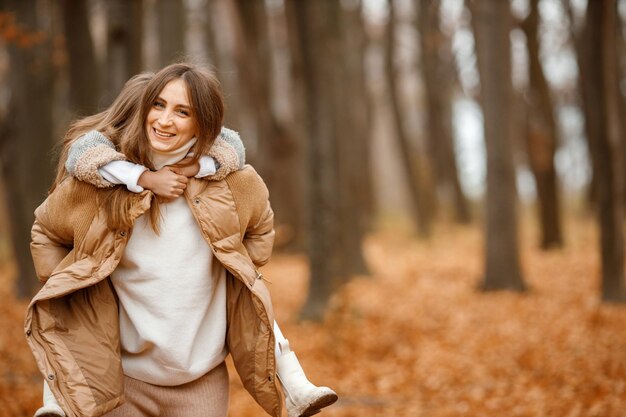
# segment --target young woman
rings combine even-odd
[[[187,175],[210,180],[220,180],[231,172],[243,168],[245,161],[244,147],[237,133],[231,130],[223,128],[207,154],[200,157],[197,170],[188,165],[174,169],[167,167],[155,172],[136,164],[126,161],[124,156],[115,150],[114,140],[118,144],[122,133],[137,110],[146,85],[154,77],[154,73],[141,73],[128,80],[110,107],[100,113],[77,120],[73,123],[65,136],[57,169],[57,177],[51,188],[50,192],[69,175],[91,183],[98,187],[107,188],[120,183],[126,185],[130,191],[141,192],[144,187],[163,199],[171,199],[181,195],[187,182]],[[58,404],[45,381],[44,383],[44,405],[35,413],[35,417],[63,417],[65,414]],[[105,137],[104,132],[111,140]]]
[[[337,399],[332,390],[316,387],[307,381],[292,352],[274,324],[269,294],[256,268],[268,260],[273,239],[272,214],[263,182],[249,166],[215,182],[188,180],[184,197],[160,204],[147,192],[135,195],[122,188],[100,189],[69,178],[57,184],[47,200],[37,209],[31,246],[38,275],[46,283],[28,307],[25,334],[53,395],[67,415],[102,415],[115,408],[109,416],[144,415],[227,415],[227,379],[223,359],[229,351],[246,388],[270,415],[280,416],[281,402],[274,376],[277,370],[286,392],[289,416],[314,414]],[[178,64],[163,69],[148,83],[138,112],[120,138],[120,148],[131,162],[156,170],[183,159],[193,146],[192,163],[208,152],[221,127],[223,108],[218,84],[212,76],[190,65]]]

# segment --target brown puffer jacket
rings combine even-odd
[[[36,220],[32,229],[31,250],[38,277],[45,284],[28,306],[25,323],[26,337],[39,368],[68,417],[83,416],[101,416],[124,402],[117,300],[109,276],[119,263],[132,230],[110,230],[107,226],[102,204],[108,192],[70,178],[64,181],[35,212]],[[257,268],[268,261],[274,240],[273,214],[269,204],[267,187],[251,166],[247,166],[222,180],[209,182],[191,179],[184,194],[204,237],[216,257],[227,269],[227,345],[243,384],[260,406],[270,415],[277,417],[281,414],[282,400],[275,376],[276,368],[274,352],[273,312],[269,293]],[[131,216],[135,219],[149,208],[153,193],[145,191],[132,197]]]

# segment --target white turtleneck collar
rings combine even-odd
[[[155,170],[159,170],[165,166],[175,164],[185,158],[192,146],[196,143],[197,139],[194,137],[182,146],[176,149],[167,152],[163,152],[152,150],[152,162],[154,166]]]

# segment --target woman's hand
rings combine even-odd
[[[187,177],[193,177],[199,173],[200,167],[200,163],[197,161],[191,164],[192,158],[190,157],[186,157],[175,165],[171,165],[172,171],[180,175]]]
[[[183,194],[188,182],[188,178],[184,175],[177,174],[171,167],[167,166],[157,171],[146,170],[139,178],[138,185],[144,188],[150,190],[158,196],[166,200],[172,200]]]

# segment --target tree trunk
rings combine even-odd
[[[157,0],[156,4],[158,28],[157,28],[159,43],[159,61],[161,68],[180,60],[185,57],[185,41],[186,21],[185,16],[186,12],[184,0]]]
[[[9,76],[9,83],[12,94],[7,115],[3,123],[0,139],[0,165],[6,188],[5,197],[8,207],[11,229],[11,238],[18,271],[16,292],[19,297],[29,298],[38,290],[39,286],[33,266],[29,248],[30,232],[34,220],[33,211],[45,198],[50,179],[53,178],[49,152],[54,143],[52,111],[53,105],[54,73],[51,61],[52,53],[52,38],[49,34],[41,37],[36,33],[50,33],[50,29],[41,23],[47,20],[43,11],[28,2],[17,0],[4,0],[3,5],[4,10],[14,13],[21,35],[15,42],[8,45],[11,65]]]
[[[306,102],[308,150],[310,218],[309,227],[310,286],[306,302],[301,313],[301,318],[318,320],[322,318],[331,294],[341,281],[340,267],[341,259],[340,255],[336,250],[338,219],[336,205],[337,187],[336,182],[335,143],[333,123],[332,94],[328,80],[331,79],[336,55],[332,41],[329,37],[328,17],[325,12],[324,2],[310,2],[296,1],[292,3],[302,60],[303,80]],[[323,55],[327,59],[318,59]]]
[[[143,15],[142,0],[127,1],[123,0],[110,0],[106,2],[107,8],[107,56],[105,64],[107,77],[105,90],[107,93],[106,102],[111,103],[128,79],[141,71],[143,67],[142,60]]]
[[[617,50],[618,80],[626,80],[626,37],[617,35]],[[622,146],[622,170],[624,174],[622,181],[623,186],[622,191],[622,197],[626,196],[626,117],[620,117],[620,134]],[[618,94],[619,104],[619,114],[626,115],[626,95],[622,94]],[[626,28],[625,20],[620,18],[619,12],[618,14],[617,23],[617,33],[623,33]],[[625,212],[626,210],[626,204],[623,204]],[[617,92],[623,89],[617,88]]]
[[[338,129],[335,135],[343,139],[336,141],[337,153],[339,161],[337,180],[338,187],[342,190],[337,197],[340,208],[341,239],[346,239],[337,245],[337,251],[346,249],[340,275],[344,278],[354,274],[364,274],[368,273],[361,246],[364,234],[371,215],[371,203],[367,197],[372,194],[369,163],[369,147],[370,130],[367,118],[367,103],[364,67],[364,36],[361,18],[361,4],[358,3],[346,11],[338,8],[338,4],[330,4],[333,13],[336,17],[330,20],[342,26],[334,31],[339,32],[328,36],[344,39],[339,45],[345,64],[345,70],[336,67],[333,73],[333,81],[338,87],[329,89],[334,92],[336,120],[342,122],[334,124]],[[284,2],[289,32],[289,43],[291,55],[292,96],[296,125],[305,128],[307,117],[303,64],[294,0]],[[315,141],[309,142],[302,139],[304,149],[309,152],[309,146],[316,146]],[[307,138],[307,132],[301,129],[297,131],[300,138]],[[309,188],[308,180],[302,183],[303,189]],[[343,97],[347,101],[341,105]],[[342,78],[336,78],[340,73]]]
[[[472,14],[472,22],[476,47],[477,62],[480,78],[487,158],[486,233],[486,270],[482,287],[486,290],[508,289],[521,290],[525,288],[520,268],[518,244],[518,232],[516,206],[516,189],[512,142],[512,117],[513,95],[511,79],[510,42],[509,37],[512,18],[508,3],[500,0],[477,0],[470,3]]]
[[[586,17],[584,25],[580,31],[576,32],[574,14],[568,0],[561,0],[569,19],[570,34],[576,53],[579,75],[577,84],[580,97],[580,103],[584,118],[584,127],[588,150],[591,156],[590,161],[592,166],[589,196],[590,205],[597,207],[598,193],[597,166],[602,163],[596,152],[597,147],[594,142],[598,136],[602,134],[603,115],[596,104],[601,99],[594,85],[587,80],[597,79],[599,68],[597,64],[599,57],[599,46],[601,41],[599,31],[590,30],[588,16]]]
[[[541,248],[546,249],[563,246],[563,240],[561,230],[561,221],[556,172],[554,162],[558,139],[558,132],[555,121],[553,104],[548,85],[540,62],[538,33],[539,21],[538,0],[531,0],[531,10],[523,26],[526,36],[527,42],[529,70],[529,88],[527,101],[529,117],[527,140],[527,151],[531,169],[534,175],[537,188],[542,235],[541,240]]]
[[[394,63],[395,49],[395,22],[396,16],[394,4],[394,0],[388,0],[389,10],[389,16],[387,26],[385,52],[385,72],[392,110],[393,122],[396,129],[396,135],[402,159],[401,163],[406,175],[413,209],[413,213],[417,226],[418,235],[423,238],[429,237],[431,233],[432,213],[431,209],[433,202],[428,199],[425,185],[426,181],[423,177],[424,169],[419,166],[419,157],[415,156],[404,124],[404,119],[396,82],[397,75]]]
[[[216,21],[215,16],[217,12],[217,7],[216,0],[207,0],[207,5],[206,9],[204,33],[205,44],[209,60],[213,66],[218,70],[222,68],[221,57],[216,37],[215,23]]]
[[[374,220],[374,212],[375,200],[372,173],[371,153],[372,149],[372,100],[366,77],[366,54],[369,42],[363,15],[363,6],[362,1],[358,1],[345,11],[345,40],[344,53],[350,91],[347,95],[350,99],[348,110],[351,116],[352,134],[357,141],[357,146],[351,151],[359,163],[351,169],[355,200],[358,206],[360,215],[360,227],[363,232],[371,230]]]
[[[342,57],[344,64],[336,66],[331,75],[331,81],[334,106],[335,130],[334,134],[336,150],[337,176],[336,180],[339,191],[337,195],[339,223],[339,237],[337,250],[342,254],[341,275],[345,282],[353,275],[365,275],[369,273],[363,256],[362,245],[364,230],[362,219],[363,210],[359,202],[358,189],[366,184],[362,183],[362,178],[368,176],[369,172],[364,172],[362,164],[363,152],[359,152],[367,138],[367,132],[363,131],[362,123],[364,107],[354,102],[363,98],[357,95],[360,87],[357,83],[357,74],[362,65],[359,61],[359,54],[349,35],[346,25],[347,18],[339,2],[327,2],[329,28],[329,35],[336,45],[330,56]]]
[[[236,30],[238,34],[237,61],[249,108],[253,111],[258,136],[257,149],[251,159],[257,169],[268,185],[279,229],[278,236],[281,244],[293,247],[299,241],[301,233],[302,196],[298,187],[298,179],[297,154],[300,150],[288,126],[279,120],[273,108],[272,69],[271,58],[272,54],[268,30],[265,5],[262,1],[235,0],[235,10],[237,19]]]
[[[596,62],[599,68],[598,77],[587,80],[600,92],[602,100],[596,103],[603,117],[602,132],[594,141],[598,160],[603,162],[596,167],[598,199],[598,216],[600,228],[600,237],[602,268],[602,298],[607,301],[626,302],[626,287],[624,281],[624,232],[623,209],[623,173],[622,158],[623,146],[621,134],[621,127],[619,107],[619,84],[617,55],[618,53],[617,40],[620,35],[617,30],[617,0],[605,0],[595,2],[589,2],[587,8],[587,26],[594,38],[601,38],[601,43],[596,46],[600,57]]]
[[[241,88],[236,75],[232,69],[234,59],[227,47],[228,43],[225,37],[229,35],[229,31],[230,27],[224,23],[224,17],[225,11],[224,2],[220,0],[207,0],[204,33],[206,52],[210,62],[218,77],[222,85],[222,88],[225,93],[224,97],[226,110],[225,116],[224,125],[235,130],[239,130],[245,117],[242,115],[247,109],[239,104],[239,99]],[[245,143],[248,138],[244,138],[244,145]]]
[[[89,28],[89,17],[87,0],[65,0],[61,2],[63,14],[65,42],[69,60],[70,100],[70,106],[73,113],[79,115],[87,115],[95,113],[98,108],[99,95],[99,73],[94,52],[92,37]]]
[[[290,93],[289,97],[292,109],[292,132],[297,143],[299,151],[295,156],[295,163],[300,167],[299,172],[303,173],[297,177],[298,198],[303,202],[299,219],[299,230],[304,231],[299,234],[295,247],[309,253],[309,243],[308,239],[309,221],[311,217],[311,205],[309,200],[311,192],[308,174],[312,168],[308,165],[310,151],[310,146],[314,145],[310,140],[308,133],[307,96],[305,77],[303,52],[301,48],[302,43],[301,34],[299,30],[295,3],[299,0],[285,0],[284,11],[287,28],[287,38],[290,56]]]
[[[420,34],[421,64],[422,75],[426,94],[426,107],[425,105],[428,144],[434,165],[437,184],[449,191],[453,198],[455,218],[459,223],[469,223],[470,215],[467,200],[462,190],[458,175],[452,132],[452,84],[450,80],[454,78],[454,65],[449,43],[439,29],[439,18],[440,0],[430,1],[423,1],[415,0],[415,6],[419,8],[418,29]]]

